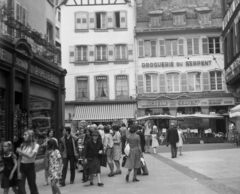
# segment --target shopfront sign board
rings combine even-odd
[[[16,57],[15,61],[15,65],[26,70],[27,70],[29,66],[28,67],[28,62],[26,60]]]
[[[9,52],[2,48],[0,48],[0,61],[4,61],[10,63],[11,65],[13,61],[13,57],[12,53]]]
[[[38,110],[47,109],[51,109],[52,107],[52,106],[51,102],[43,101],[45,102],[31,102],[30,105],[30,110]]]
[[[166,107],[189,107],[208,106],[224,106],[235,105],[235,99],[232,97],[227,97],[225,98],[211,98],[193,99],[175,100],[139,100],[138,103],[138,108],[147,108]]]

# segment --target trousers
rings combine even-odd
[[[75,178],[75,156],[67,156],[67,158],[63,158],[63,162],[62,177],[61,182],[64,183],[65,183],[66,175],[67,175],[68,163],[70,160],[70,181],[73,182],[74,182]]]
[[[176,142],[175,144],[171,144],[171,151],[172,157],[176,157],[177,153],[177,151]]]

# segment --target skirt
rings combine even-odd
[[[136,148],[131,148],[130,151],[129,155],[127,159],[124,167],[129,169],[140,168],[141,166],[141,159],[140,161],[141,156],[141,152],[139,148],[140,147],[134,147]]]
[[[10,173],[7,173],[3,172],[1,184],[1,188],[5,189],[9,189],[11,187],[16,187],[17,185],[17,173],[15,172],[13,177],[12,180],[9,180]]]
[[[100,166],[100,161],[99,157],[94,157],[96,158],[87,158],[87,163],[85,167],[87,170],[88,168],[88,171],[90,175],[92,174],[96,174],[101,173]]]
[[[152,145],[150,145],[154,148],[159,146],[159,144],[158,140],[154,135],[152,138]]]
[[[121,151],[122,147],[121,149],[121,144],[114,144],[113,151],[113,160],[120,161],[122,153],[122,149]]]

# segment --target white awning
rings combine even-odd
[[[75,115],[73,119],[73,120],[77,120],[79,121],[83,120],[90,121],[110,121],[122,119],[133,119],[135,118],[135,114],[136,108],[137,110],[136,104],[105,104],[103,105],[84,105],[76,106],[75,109]]]
[[[230,115],[229,113],[230,118],[231,118],[235,117],[240,116],[240,105],[238,105],[236,106],[230,110]]]

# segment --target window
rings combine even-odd
[[[220,38],[209,38],[209,53],[214,53],[212,54],[219,53],[220,53]]]
[[[209,24],[210,18],[210,14],[208,13],[201,13],[200,16],[201,24]]]
[[[128,97],[128,77],[125,75],[118,75],[120,76],[116,76],[116,97],[120,98],[123,97]]]
[[[75,15],[75,29],[80,30],[88,29],[88,22],[87,24],[88,17],[88,13],[86,12],[76,12]]]
[[[107,59],[107,46],[105,45],[100,45],[96,46],[96,60],[99,61],[106,61]]]
[[[107,23],[106,20],[107,22],[106,18],[107,20],[106,13],[96,13],[96,28],[99,29],[106,29],[107,27]]]
[[[178,15],[174,15],[174,25],[183,25],[185,21],[184,20],[184,15],[180,14],[176,14]]]
[[[76,49],[77,53],[76,54],[76,62],[86,62],[87,60],[87,46],[77,46]]]
[[[96,98],[108,98],[108,77],[106,76],[97,76],[96,79]]]
[[[28,24],[27,23],[27,11],[23,6],[18,3],[16,3],[16,20],[23,24],[24,25]],[[16,31],[16,36],[19,37],[20,37],[24,36],[22,32],[21,34],[19,30]],[[8,30],[10,35],[11,31],[11,30]]]
[[[145,75],[146,85],[146,92],[158,92],[158,83],[157,85],[158,81],[158,75],[156,74],[147,74]]]
[[[48,20],[47,22],[47,34],[49,43],[51,41],[53,41],[53,26]]]
[[[178,39],[178,55],[184,55],[184,40],[182,39]]]
[[[154,40],[145,40],[144,43],[145,49],[144,47],[145,51],[145,56],[152,57],[156,57],[156,41]]]
[[[176,56],[177,54],[177,40],[167,40],[165,41],[166,43],[166,54],[169,56]]]
[[[114,24],[112,25],[116,27],[114,28],[126,28],[127,26],[127,12],[125,11],[117,11],[119,12],[114,12],[114,16],[113,14],[114,19],[113,23],[115,23],[115,26]],[[107,18],[112,20],[110,20],[112,23],[113,18]]]
[[[152,16],[151,15],[150,20],[151,27],[159,27],[161,24],[161,20],[160,16]]]
[[[213,72],[210,72],[210,78],[211,90],[223,90],[223,86],[222,73],[221,71],[217,71]]]
[[[120,12],[115,12],[115,26],[116,28],[120,28]]]
[[[60,28],[56,27],[56,38],[60,39],[60,34],[59,29]]]
[[[127,46],[125,45],[116,45],[115,48],[115,59],[118,61],[123,61],[121,60],[126,61],[127,59]]]
[[[58,11],[58,21],[61,22],[61,13],[62,12]]]
[[[178,73],[170,73],[168,74],[167,75],[167,84],[168,92],[180,92],[180,77]]]
[[[199,54],[199,39],[197,38],[189,38],[191,39],[187,39],[187,45],[188,55],[195,55]]]
[[[188,75],[189,91],[193,92],[200,91],[201,91],[201,73],[199,72],[191,72],[193,73],[189,73]]]
[[[77,93],[76,95],[77,99],[88,99],[89,97],[88,81],[88,77],[77,77]]]

